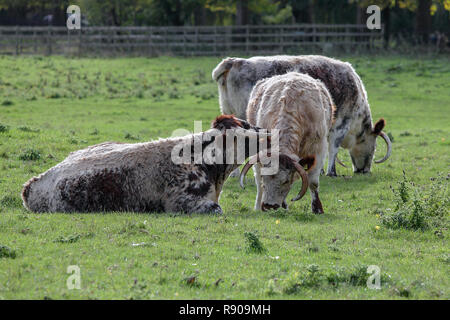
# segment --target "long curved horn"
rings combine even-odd
[[[338,157],[336,154],[336,160],[339,164],[345,168],[348,168]]]
[[[296,201],[301,199],[307,191],[309,183],[307,174],[303,167],[296,161],[293,160],[293,163],[296,169],[299,173],[301,175],[302,181],[302,187],[300,191],[296,197],[292,199],[292,201]]]
[[[258,158],[258,154],[255,155],[249,158],[248,162],[245,164],[240,174],[240,185],[242,189],[245,189],[244,180],[247,173],[252,166],[259,160]]]
[[[387,152],[385,156],[382,159],[378,160],[373,161],[378,164],[379,163],[381,163],[385,161],[390,157],[392,150],[392,143],[389,138],[384,132],[380,132],[379,136],[380,136],[383,138],[387,145]]]

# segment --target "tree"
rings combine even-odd
[[[419,0],[416,12],[416,34],[424,43],[428,43],[429,36],[431,29],[431,10],[430,12],[431,4],[431,0]]]

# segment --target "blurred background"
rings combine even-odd
[[[439,52],[448,50],[450,30],[450,0],[239,0],[112,0],[108,1],[98,0],[59,1],[39,0],[0,0],[0,52],[12,54],[34,53],[49,54],[59,53],[68,54],[129,54],[144,55],[219,55],[235,53],[251,54],[260,53],[305,53],[318,52],[386,50],[409,51],[411,46],[430,47]],[[66,30],[67,7],[72,4],[78,5],[81,10],[81,30]],[[382,30],[370,30],[365,26],[369,15],[365,12],[369,5],[378,5],[381,10]]]

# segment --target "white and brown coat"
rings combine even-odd
[[[239,164],[195,164],[192,160],[191,164],[175,164],[172,160],[172,149],[181,144],[192,144],[194,139],[203,133],[177,138],[172,138],[142,143],[129,144],[113,142],[106,142],[73,152],[63,161],[40,175],[29,180],[24,186],[22,193],[23,203],[26,208],[35,212],[91,212],[114,211],[151,212],[221,213],[222,211],[218,203],[219,196],[223,185],[230,172],[236,168]],[[231,116],[220,116],[213,122],[212,127],[224,134],[229,129],[240,128],[259,131],[245,121]],[[215,135],[202,143],[203,150],[215,141]],[[224,142],[224,158],[228,149]]]

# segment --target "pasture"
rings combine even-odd
[[[310,196],[291,204],[288,211],[253,212],[256,189],[249,173],[246,190],[241,190],[237,178],[228,178],[219,202],[225,212],[222,216],[204,215],[110,213],[80,214],[34,214],[23,209],[20,194],[23,183],[61,161],[72,151],[104,141],[138,142],[170,136],[174,129],[193,129],[193,120],[202,120],[204,130],[219,113],[217,88],[210,75],[220,58],[124,58],[112,59],[45,57],[0,57],[0,299],[327,299],[450,299],[449,265],[450,261],[448,182],[450,170],[450,65],[448,57],[362,56],[340,58],[352,63],[366,86],[374,120],[384,117],[388,123],[385,130],[393,139],[393,154],[386,163],[372,166],[372,175],[353,175],[352,170],[337,166],[338,178],[320,177],[320,195],[326,214],[316,216],[310,213]],[[439,212],[427,225],[416,219],[416,227],[393,227],[386,218],[396,210],[397,195],[390,187],[402,190],[403,172],[415,185],[408,184],[412,199],[427,202],[431,196]],[[68,265],[78,265],[81,271],[81,289],[69,290],[66,285]],[[366,267],[377,264],[381,271],[381,290],[368,289]],[[351,162],[348,153],[341,149],[339,156],[350,168]],[[385,144],[379,140],[376,158],[384,156]],[[415,205],[424,209],[416,214],[423,218],[431,207]],[[298,192],[298,181],[291,191],[289,199]]]

